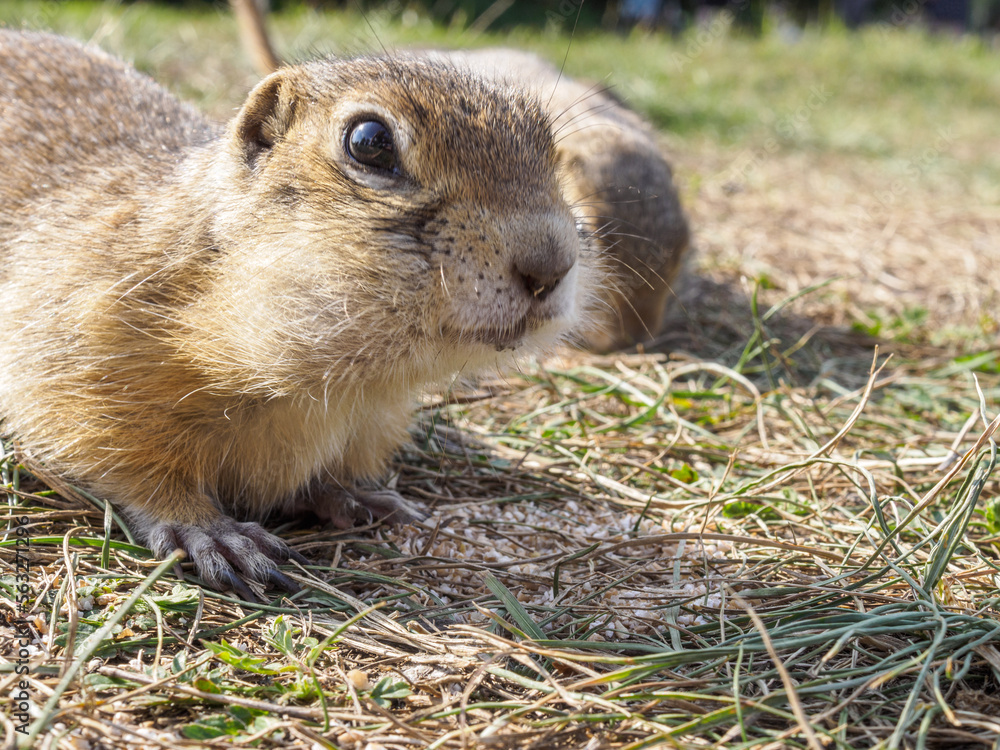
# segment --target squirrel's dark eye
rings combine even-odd
[[[397,165],[396,147],[391,132],[382,122],[372,120],[358,122],[348,130],[346,137],[346,150],[353,159],[363,165],[374,168],[387,171],[396,171]]]

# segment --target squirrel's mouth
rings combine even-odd
[[[530,328],[537,327],[539,321],[527,315],[506,326],[495,326],[458,330],[451,330],[447,332],[449,338],[457,345],[468,345],[472,343],[478,343],[495,348],[499,352],[516,349]]]

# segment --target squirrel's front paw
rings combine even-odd
[[[232,590],[242,599],[257,602],[259,598],[246,583],[248,579],[263,584],[270,584],[294,594],[300,587],[277,569],[277,565],[293,558],[300,562],[309,563],[306,559],[289,548],[285,542],[266,531],[258,523],[237,521],[227,516],[221,516],[215,520],[203,525],[163,522],[155,524],[148,538],[150,547],[157,556],[164,557],[176,549],[182,549],[194,563],[201,578],[210,586],[219,590]]]

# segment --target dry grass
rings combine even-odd
[[[212,734],[255,735],[263,747],[327,740],[343,746],[647,747],[659,740],[673,746],[817,746],[935,745],[956,741],[991,746],[1000,729],[995,717],[1000,635],[996,614],[996,518],[989,512],[995,451],[977,421],[957,447],[962,455],[946,472],[940,468],[978,399],[966,372],[882,372],[867,395],[785,387],[758,396],[715,366],[636,355],[603,362],[565,361],[428,408],[414,448],[400,464],[398,487],[434,510],[420,527],[332,532],[294,526],[284,536],[318,565],[298,572],[306,592],[259,609],[198,588],[161,579],[113,634],[98,638],[92,656],[80,640],[110,615],[154,564],[130,546],[112,540],[108,564],[101,564],[104,513],[30,494],[36,483],[22,482],[17,515],[31,514],[33,586],[59,592],[50,615],[39,605],[41,643],[31,684],[40,699],[58,682],[66,627],[77,630],[76,663],[91,674],[71,683],[47,729],[114,745],[210,746]],[[74,581],[78,606],[59,613]]]
[[[682,288],[663,351],[601,358],[572,353],[493,382],[458,384],[444,397],[429,397],[393,480],[399,490],[433,512],[420,526],[333,531],[290,522],[280,532],[315,565],[293,570],[304,592],[258,608],[175,579],[123,534],[103,504],[55,480],[35,477],[8,455],[0,464],[8,498],[7,537],[0,544],[0,605],[9,617],[17,611],[13,546],[20,517],[30,538],[30,708],[39,748],[105,747],[574,748],[995,747],[1000,737],[1000,624],[997,581],[1000,532],[995,430],[1000,377],[995,327],[1000,268],[995,209],[976,199],[982,187],[922,172],[880,203],[901,168],[898,159],[784,148],[744,171],[745,158],[759,146],[674,135],[669,137],[701,251]],[[0,699],[8,742],[14,738],[17,646],[14,626],[0,626]],[[875,370],[872,333],[884,339]]]
[[[680,174],[697,175],[698,184],[689,201],[701,254],[698,271],[712,281],[740,289],[762,280],[765,285],[764,299],[775,303],[829,280],[828,286],[806,295],[788,310],[816,324],[871,332],[901,342],[929,344],[949,349],[989,347],[1000,330],[1000,214],[994,204],[977,199],[970,184],[955,185],[935,174],[907,178],[894,163],[806,151],[755,161],[755,149],[715,146],[675,149]],[[685,308],[698,308],[698,298],[681,291]],[[744,179],[742,173],[746,163],[755,164]]]

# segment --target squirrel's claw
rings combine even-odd
[[[150,546],[158,556],[165,557],[175,549],[183,549],[206,584],[218,590],[231,590],[242,599],[259,604],[261,600],[248,585],[247,581],[273,585],[291,593],[298,591],[300,587],[277,569],[277,565],[291,558],[307,562],[300,554],[289,549],[285,542],[264,530],[258,523],[239,522],[227,516],[221,516],[205,525],[162,522],[155,525],[149,536]]]
[[[219,587],[231,589],[239,599],[253,603],[263,603],[262,597],[257,596],[249,586],[230,569],[224,569],[216,572],[216,576],[224,582],[224,585]]]
[[[298,584],[279,571],[271,569],[268,573],[268,582],[274,586],[292,594],[299,592],[301,588]]]

